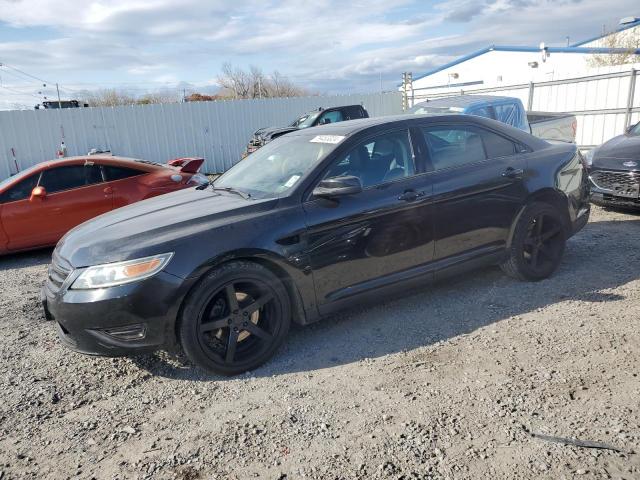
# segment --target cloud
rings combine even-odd
[[[140,89],[181,81],[196,85],[210,85],[223,62],[229,61],[239,66],[257,65],[267,72],[277,69],[299,85],[319,91],[339,92],[377,90],[382,79],[384,88],[393,88],[404,70],[419,73],[490,44],[538,45],[541,40],[551,44],[564,44],[566,34],[576,41],[600,33],[602,22],[614,26],[618,18],[640,13],[636,0],[618,0],[603,8],[601,0],[435,0],[428,2],[413,0],[360,0],[345,2],[334,0],[237,0],[233,2],[226,0],[0,0],[0,28],[12,32],[11,41],[0,42],[0,61],[67,86],[83,84],[86,88],[136,83]],[[52,33],[44,40],[33,33],[43,29]]]

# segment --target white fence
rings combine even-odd
[[[241,158],[241,154],[253,132],[261,127],[287,125],[304,113],[315,108],[356,104],[363,104],[372,117],[402,113],[401,93],[393,92],[373,94],[305,97],[296,98],[185,103],[102,108],[85,108],[54,110],[14,111],[0,112],[0,180],[16,173],[16,162],[20,170],[46,160],[54,158],[63,136],[69,155],[84,155],[91,149],[111,150],[113,154],[162,162],[181,156],[198,156],[207,159],[203,171],[221,172],[229,168]]]
[[[473,88],[433,94],[426,88],[413,89],[411,85],[406,85],[406,104],[410,105],[426,100],[462,94],[491,94],[516,97],[520,98],[528,110],[571,113],[576,116],[578,125],[576,142],[583,148],[590,148],[601,144],[614,136],[622,134],[627,126],[640,121],[640,78],[639,71],[631,67],[621,67],[625,70],[582,77],[490,88]]]

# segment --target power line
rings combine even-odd
[[[17,68],[2,62],[0,62],[0,67],[4,66],[5,67],[13,70],[33,79],[37,80],[46,84],[49,83],[53,83],[55,82],[50,82],[41,78],[35,76],[25,72]]]
[[[24,77],[20,76],[16,74],[11,71],[7,70],[0,70],[1,73],[23,81],[25,80]],[[39,82],[38,85],[42,85],[42,82]]]
[[[43,83],[45,87],[47,84],[54,85],[61,90],[66,91],[72,93],[80,93],[74,90],[64,87],[60,87],[58,83],[49,81],[28,73],[24,71],[6,63],[0,61],[0,67],[8,68],[25,76]],[[10,73],[9,71],[5,73]]]
[[[30,93],[26,92],[22,92],[6,86],[2,85],[0,85],[0,87],[21,95],[28,95],[37,98],[41,100],[43,98],[42,97],[35,94]]]

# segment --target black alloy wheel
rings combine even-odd
[[[232,375],[255,368],[271,357],[286,335],[290,324],[289,300],[286,291],[279,279],[264,267],[248,262],[233,262],[216,269],[202,281],[186,302],[180,325],[180,339],[186,354],[197,365],[209,371],[227,375]]]
[[[564,227],[558,220],[555,215],[550,215],[547,213],[542,213],[531,219],[524,242],[523,256],[525,261],[533,272],[542,273],[558,264],[564,250]]]
[[[508,253],[509,257],[501,266],[504,272],[513,277],[521,280],[536,281],[549,277],[558,267],[562,259],[567,238],[566,223],[561,215],[553,205],[540,202],[535,202],[527,206],[517,223]]]

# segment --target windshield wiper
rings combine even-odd
[[[212,189],[215,191],[225,191],[230,193],[234,193],[242,197],[242,198],[247,200],[251,198],[251,196],[249,193],[243,192],[232,187],[216,187],[216,186],[212,184]]]

